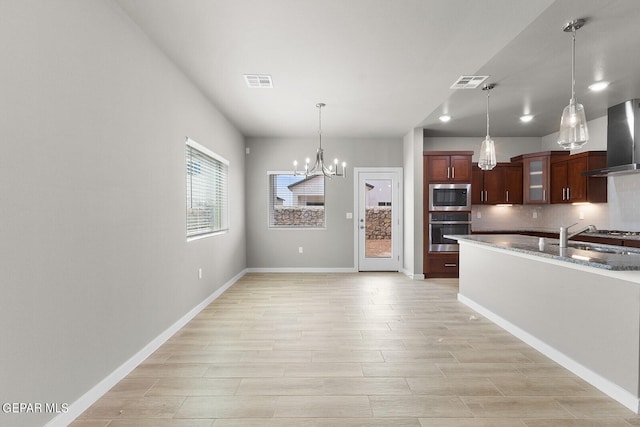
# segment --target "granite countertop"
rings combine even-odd
[[[584,248],[560,248],[556,239],[513,234],[495,234],[490,235],[448,235],[444,237],[461,241],[467,241],[508,250],[567,262],[575,264],[610,270],[627,271],[640,270],[640,249],[635,248],[598,244],[591,244],[570,240],[569,245],[578,245]],[[586,249],[590,247],[600,248],[605,251],[619,252],[611,253]]]

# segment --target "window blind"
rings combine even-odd
[[[298,175],[270,172],[269,177],[269,226],[273,228],[323,228],[325,224],[325,181],[324,176],[311,176],[307,178]]]
[[[186,237],[191,238],[228,230],[228,161],[190,139],[187,139],[186,148]]]

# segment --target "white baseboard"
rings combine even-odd
[[[45,425],[45,427],[66,427],[108,391],[141,363],[178,331],[197,315],[201,311],[221,295],[237,281],[247,273],[247,269],[244,269],[225,284],[219,288],[203,301],[155,338],[137,353],[92,388],[77,400],[68,406],[68,412],[58,415]]]
[[[358,271],[354,268],[323,268],[293,267],[287,268],[248,268],[247,271],[249,273],[353,273]]]
[[[640,414],[640,399],[636,396],[612,382],[587,368],[553,347],[544,342],[503,318],[463,295],[458,294],[458,300],[504,329],[527,344],[539,351],[554,361],[572,372],[637,414]]]
[[[410,272],[410,271],[406,269],[402,269],[401,272],[402,273],[412,280],[424,280],[425,278],[424,274],[414,274]]]

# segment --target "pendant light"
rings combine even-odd
[[[318,109],[319,121],[319,147],[316,153],[316,157],[314,165],[310,168],[310,159],[306,158],[305,168],[304,172],[299,172],[297,169],[297,160],[293,162],[294,166],[294,175],[300,175],[304,174],[305,178],[310,176],[323,175],[330,178],[334,176],[341,177],[346,177],[346,162],[342,162],[342,171],[339,172],[338,158],[334,159],[334,165],[325,166],[324,159],[324,152],[322,146],[322,132],[321,109],[327,105],[323,103],[319,103],[315,105]]]
[[[576,31],[582,27],[585,22],[583,18],[569,22],[563,28],[563,32],[572,32],[572,70],[571,97],[569,105],[565,107],[562,115],[558,139],[557,143],[565,149],[576,149],[581,147],[587,143],[589,138],[585,114],[583,105],[576,102],[575,95],[575,39]]]
[[[480,150],[478,163],[478,167],[483,170],[492,170],[497,164],[494,141],[491,138],[489,132],[489,92],[497,85],[493,84],[485,84],[482,89],[487,92],[486,109],[486,123],[487,133]]]

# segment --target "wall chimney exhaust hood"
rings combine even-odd
[[[581,174],[585,176],[607,176],[634,173],[640,173],[640,99],[633,99],[623,103],[613,106],[608,109],[607,148],[607,167],[602,169],[588,171]]]

